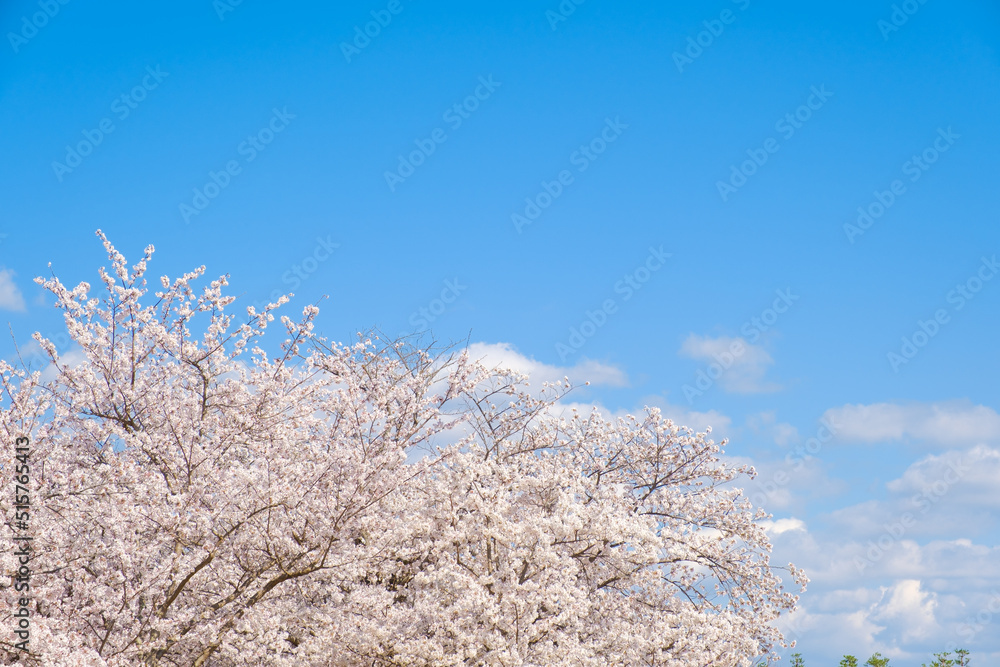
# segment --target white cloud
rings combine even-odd
[[[9,269],[0,269],[0,310],[8,310],[22,312],[26,310],[24,298],[14,281],[15,273]]]
[[[975,493],[975,504],[983,507],[984,503],[994,506],[1000,506],[1000,496],[995,492],[1000,486],[1000,450],[983,445],[979,445],[964,452],[951,451],[938,455],[930,455],[910,465],[900,478],[890,481],[886,487],[891,491],[906,495],[917,493],[939,486],[943,483],[948,486],[958,485],[956,489],[963,495]]]
[[[934,612],[938,606],[936,594],[922,590],[921,581],[914,579],[906,579],[898,582],[888,591],[888,601],[876,606],[872,615],[873,621],[882,622],[899,629],[899,636],[904,643],[927,638],[936,635],[941,631]]]
[[[774,521],[761,521],[760,524],[764,530],[773,535],[779,535],[791,531],[808,531],[805,522],[792,516],[791,518],[785,518]]]
[[[606,385],[618,387],[628,386],[627,375],[617,367],[585,359],[571,367],[557,367],[539,362],[520,353],[510,343],[484,343],[480,342],[469,345],[469,356],[471,360],[478,360],[487,368],[506,367],[529,376],[533,384],[544,381],[557,382],[568,376],[572,382],[581,384],[588,381],[593,385]]]
[[[817,594],[850,586],[881,584],[888,579],[916,579],[933,583],[936,591],[965,596],[984,590],[985,582],[1000,582],[1000,546],[993,545],[989,534],[977,543],[963,536],[967,533],[961,525],[952,539],[942,539],[948,528],[956,523],[958,510],[940,511],[940,517],[922,514],[910,504],[895,507],[890,503],[870,501],[831,514],[813,522],[820,528],[809,531],[792,530],[771,534],[774,545],[773,562],[790,561],[805,569],[811,580],[809,600],[814,600]],[[902,510],[904,506],[912,519],[904,523]],[[848,604],[844,609],[857,609]]]
[[[936,650],[942,650],[949,637],[939,618],[941,607],[938,594],[925,589],[924,582],[918,579],[896,579],[891,585],[872,588],[838,589],[816,595],[810,595],[795,613],[779,619],[778,626],[789,639],[795,639],[806,654],[808,664],[818,654],[825,656],[827,663],[845,654],[852,654],[862,660],[877,651],[890,658],[894,664],[899,660],[906,660],[908,665],[925,655],[918,647],[930,641]]]
[[[888,495],[883,499],[870,499],[828,512],[823,523],[836,533],[836,548],[865,572],[876,571],[886,574],[915,576],[928,573],[928,544],[949,545],[948,549],[960,548],[968,538],[988,539],[996,534],[1000,496],[996,491],[1000,484],[1000,451],[986,446],[977,446],[964,451],[952,450],[939,455],[927,456],[913,463],[898,477],[885,484]]]
[[[989,655],[1000,652],[1000,585],[1000,546],[996,542],[1000,493],[1000,447],[977,444],[920,457],[884,484],[885,497],[865,499],[862,492],[859,502],[818,515],[802,514],[802,507],[764,524],[773,545],[772,563],[793,562],[811,578],[809,589],[801,596],[799,612],[778,621],[789,639],[797,639],[808,664],[836,663],[842,654],[851,653],[863,660],[877,650],[897,663],[917,665],[928,662],[929,653],[957,643],[973,651],[974,660],[989,664]],[[968,440],[986,434],[993,411],[968,404],[937,404],[907,413],[904,428],[889,432],[890,437],[956,438]],[[884,424],[866,433],[845,419],[844,430],[856,438],[874,433],[886,438]],[[949,426],[958,414],[978,421],[956,436]],[[990,611],[985,623],[973,620],[984,610]],[[761,425],[777,422],[761,415]],[[803,480],[794,479],[796,497]],[[923,412],[923,424],[910,424]]]
[[[906,440],[916,440],[947,445],[970,444],[1000,441],[1000,414],[990,408],[967,401],[949,401],[951,402],[902,404],[887,403],[846,405],[827,410],[824,416],[835,427],[837,439],[864,442],[880,442]]]
[[[731,393],[746,394],[772,392],[781,389],[780,385],[763,381],[767,370],[774,362],[772,358],[763,347],[750,344],[741,338],[734,338],[723,336],[713,338],[690,334],[678,352],[683,356],[708,362],[710,368],[704,372],[712,379],[716,379],[723,390]],[[710,372],[716,365],[721,369],[721,373]]]
[[[808,659],[818,655],[826,656],[829,663],[845,654],[853,654],[863,660],[877,650],[885,651],[885,647],[880,645],[875,637],[887,628],[874,622],[867,610],[827,612],[813,612],[810,605],[803,603],[795,613],[781,616],[776,623],[787,639],[796,641],[798,645],[797,650],[806,650]],[[818,661],[808,660],[807,665]],[[819,600],[813,597],[814,603]]]
[[[766,411],[747,417],[747,424],[754,432],[763,434],[772,439],[780,446],[784,447],[790,444],[799,442],[801,438],[796,427],[786,422],[778,422],[774,411]]]

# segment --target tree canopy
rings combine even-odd
[[[797,602],[769,561],[770,545],[756,511],[732,482],[754,471],[724,463],[719,444],[664,417],[657,409],[620,419],[563,411],[558,401],[572,387],[566,382],[535,387],[513,370],[489,368],[466,354],[362,336],[353,345],[332,344],[314,333],[316,306],[307,306],[298,320],[280,317],[285,339],[276,357],[261,346],[280,302],[238,314],[224,276],[197,290],[204,267],[149,289],[145,279],[152,248],[132,267],[99,231],[113,268],[100,271],[104,294],[94,298],[86,282],[69,289],[55,277],[40,281],[55,297],[77,349],[71,360],[38,334],[35,338],[50,357],[54,378],[43,382],[41,372],[0,362],[4,471],[14,469],[14,438],[30,437],[33,476],[32,655],[23,662],[50,665],[602,665],[749,666],[784,642],[773,621]],[[804,588],[804,574],[789,563],[787,571]],[[4,494],[0,506],[9,518],[13,499]],[[3,554],[8,571],[16,570],[12,553]]]

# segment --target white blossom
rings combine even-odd
[[[728,483],[749,471],[724,464],[720,445],[649,410],[640,416],[608,421],[597,413],[560,418],[549,409],[571,388],[568,381],[530,393],[524,377],[404,343],[362,337],[352,345],[329,344],[312,333],[318,307],[308,306],[299,321],[281,319],[288,334],[276,359],[264,350],[263,336],[284,298],[236,323],[224,276],[198,292],[194,286],[204,267],[162,285],[148,304],[145,273],[153,248],[131,269],[100,231],[114,272],[99,271],[107,294],[88,299],[89,284],[68,290],[57,278],[38,281],[53,294],[86,361],[69,366],[48,341],[40,341],[58,372],[53,381],[0,363],[2,470],[13,470],[15,437],[30,436],[34,530],[32,648],[36,665],[634,665],[746,667],[784,641],[772,622],[796,603],[767,557],[771,547],[752,506]],[[2,495],[0,506],[10,521],[12,494]],[[805,575],[789,564],[789,576],[804,587]],[[16,570],[13,553],[2,554],[6,572]]]

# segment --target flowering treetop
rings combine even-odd
[[[38,470],[32,523],[36,528],[31,594],[35,603],[33,659],[44,665],[581,665],[748,666],[784,641],[771,622],[797,602],[768,560],[770,545],[755,511],[731,482],[754,470],[723,463],[720,446],[648,408],[642,416],[613,419],[554,410],[569,382],[529,390],[525,377],[510,370],[490,369],[468,357],[369,337],[350,345],[331,344],[314,334],[315,306],[306,307],[298,321],[280,317],[286,337],[276,358],[261,347],[280,301],[238,316],[224,276],[196,291],[204,267],[149,290],[145,277],[153,247],[132,267],[99,231],[112,265],[99,298],[85,282],[70,290],[56,278],[38,281],[53,294],[84,361],[69,365],[50,342],[35,334],[57,373],[54,379],[0,362],[0,428],[7,442],[28,434]],[[4,448],[0,464],[10,470],[14,448]],[[804,587],[805,576],[789,564],[790,574]],[[6,494],[0,501],[5,517],[13,514]],[[12,555],[3,554],[8,573],[16,569]]]

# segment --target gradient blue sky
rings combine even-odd
[[[774,486],[747,485],[774,515],[775,560],[803,566],[814,579],[791,626],[809,665],[879,649],[901,667],[918,665],[952,641],[971,649],[977,666],[1000,664],[1000,426],[999,281],[985,280],[971,299],[957,291],[1000,254],[997,189],[1000,148],[1000,4],[983,0],[912,0],[891,31],[894,3],[696,2],[685,6],[585,1],[557,23],[558,0],[488,4],[398,0],[390,23],[348,59],[342,46],[390,2],[269,4],[250,0],[185,0],[164,5],[11,0],[0,5],[0,154],[0,308],[21,345],[35,329],[54,338],[62,320],[31,279],[52,269],[65,283],[96,282],[96,268],[108,262],[93,232],[100,227],[130,260],[154,243],[153,273],[175,275],[205,263],[209,275],[227,274],[248,305],[293,290],[295,311],[326,294],[318,326],[337,340],[374,325],[392,334],[429,326],[438,340],[472,340],[480,352],[547,376],[594,380],[572,398],[616,413],[656,405],[695,427],[711,424],[734,458],[753,463]],[[385,174],[437,131],[445,140],[404,181],[389,188]],[[572,180],[529,226],[511,220],[565,169]],[[908,362],[893,368],[887,356],[937,313],[944,322]],[[201,212],[185,217],[181,209],[232,160],[239,170]],[[734,341],[744,351],[700,396],[685,390]],[[844,230],[896,180],[900,194],[861,236]],[[115,127],[70,173],[54,165],[105,121]],[[610,299],[613,313],[576,350],[556,347]],[[749,153],[768,159],[726,198],[718,190]],[[753,318],[770,318],[778,289],[797,297],[766,331],[754,330]],[[908,511],[916,518],[873,559],[865,555]],[[641,280],[651,250],[672,254],[631,295],[625,277]],[[271,124],[282,129],[251,160],[247,140]],[[591,160],[578,151],[602,134],[616,139]],[[677,58],[700,34],[704,47],[679,68]],[[449,109],[464,102],[477,107],[458,125]],[[811,460],[788,465],[815,435]],[[823,416],[837,427],[831,441],[820,428]],[[794,133],[778,122],[799,112]],[[924,150],[935,163],[913,166]],[[6,336],[0,354],[14,353]]]

